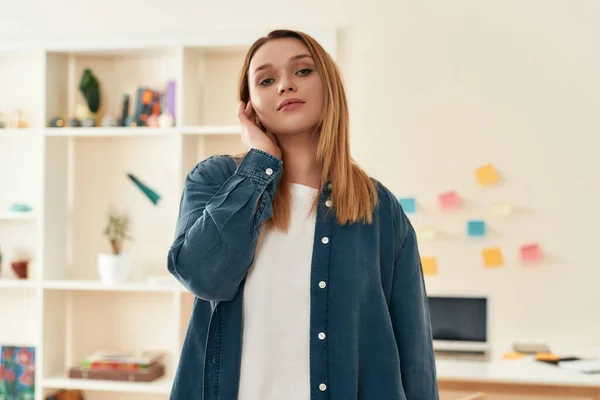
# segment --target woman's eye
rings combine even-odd
[[[312,71],[311,69],[305,68],[300,70],[299,69],[298,74],[301,76],[305,76],[309,75]]]
[[[270,78],[268,78],[263,80],[258,84],[262,86],[269,84],[274,79]]]

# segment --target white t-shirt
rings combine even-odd
[[[240,386],[238,400],[310,400],[309,356],[310,292],[310,279],[313,245],[316,221],[314,213],[310,213],[313,200],[318,193],[316,188],[299,184],[291,184],[292,201],[290,227],[289,232],[266,231],[257,248],[254,263],[248,274],[243,295],[243,335]]]

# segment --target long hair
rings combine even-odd
[[[314,38],[302,32],[291,30],[274,30],[254,42],[248,51],[239,78],[239,100],[246,103],[250,99],[248,76],[250,63],[255,53],[261,46],[270,41],[285,38],[293,38],[302,42],[308,49],[314,59],[323,84],[324,102],[323,118],[315,132],[319,137],[316,158],[322,167],[321,176],[321,189],[329,179],[332,186],[331,198],[338,222],[342,225],[357,222],[371,223],[373,210],[378,201],[377,190],[373,181],[356,163],[350,155],[349,136],[349,114],[346,96],[340,72],[332,58]],[[286,181],[285,168],[273,203],[273,216],[265,222],[272,227],[285,232],[289,225],[290,200],[289,183]],[[318,204],[319,196],[316,196],[313,208]]]

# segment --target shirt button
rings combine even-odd
[[[323,237],[322,239],[322,243],[324,244],[328,244],[329,242],[329,238],[327,237]]]
[[[324,340],[326,336],[325,333],[321,332],[318,335],[318,336],[320,340]]]
[[[325,203],[325,204],[327,207],[331,207],[333,203],[331,200],[327,200]]]
[[[329,190],[330,189],[332,189],[332,185],[330,182],[328,185]]]
[[[265,172],[266,172],[267,175],[271,175],[273,174],[273,170],[271,168],[267,168]]]
[[[326,287],[326,282],[324,281],[320,281],[319,283],[319,287],[323,289],[324,288]]]
[[[327,388],[327,386],[323,383],[322,382],[319,386],[319,388],[321,391],[325,391]]]

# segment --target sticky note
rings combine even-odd
[[[483,166],[476,169],[475,174],[477,182],[482,186],[485,186],[493,184],[499,181],[499,176],[495,168],[492,164],[488,164]]]
[[[525,357],[525,354],[517,352],[507,352],[503,355],[502,359],[507,360],[516,360],[521,359]]]
[[[402,208],[405,213],[415,213],[416,211],[416,201],[414,198],[410,197],[406,197],[404,198],[398,198]]]
[[[501,216],[509,215],[513,213],[514,208],[512,204],[507,202],[499,202],[492,205],[492,214],[495,215],[503,215]]]
[[[482,255],[484,266],[487,268],[493,268],[500,267],[504,264],[504,260],[502,252],[499,247],[494,247],[490,248],[486,248],[482,250]]]
[[[434,228],[428,227],[422,227],[424,228],[419,228],[417,232],[418,239],[430,240],[435,238],[436,234],[436,230]]]
[[[421,258],[421,262],[424,275],[437,275],[438,271],[437,266],[437,259],[434,257],[424,256],[422,257]]]
[[[561,358],[559,356],[553,353],[536,353],[535,358],[536,360],[541,361],[557,361]]]
[[[467,224],[467,230],[468,236],[475,237],[485,236],[486,230],[486,225],[484,221],[480,220],[470,220]]]
[[[542,252],[539,245],[536,243],[531,243],[521,246],[520,251],[521,260],[525,262],[536,262],[542,260]]]
[[[460,198],[456,191],[449,191],[442,193],[438,196],[439,204],[442,209],[452,209],[460,207]]]

